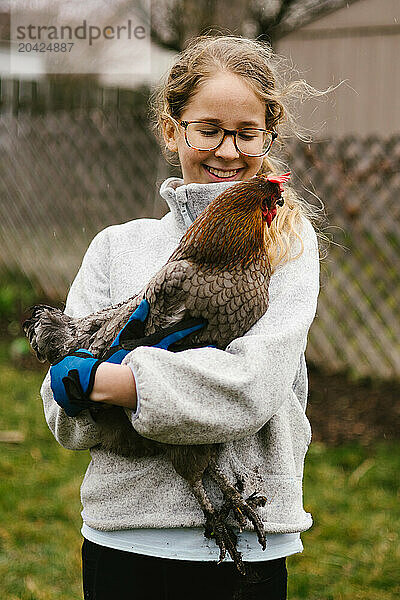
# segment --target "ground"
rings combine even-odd
[[[400,381],[382,381],[369,379],[355,380],[344,374],[327,374],[309,365],[309,386],[310,390],[307,410],[307,414],[313,430],[313,441],[321,441],[329,445],[336,445],[349,441],[357,441],[364,445],[368,445],[375,441],[382,440],[392,440],[400,438]]]

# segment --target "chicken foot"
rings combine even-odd
[[[245,576],[245,568],[242,560],[242,556],[237,547],[237,537],[232,528],[226,522],[230,507],[223,506],[219,511],[215,510],[205,491],[202,480],[191,482],[191,489],[199,504],[205,516],[205,536],[209,539],[213,539],[220,550],[218,564],[222,562],[226,556],[226,552],[228,552],[239,572]]]
[[[255,492],[245,500],[241,494],[225,475],[221,470],[213,458],[208,465],[208,469],[210,473],[217,482],[224,496],[224,503],[221,512],[229,513],[231,509],[239,526],[241,532],[246,524],[246,517],[252,523],[257,534],[258,540],[263,550],[266,548],[266,536],[262,522],[256,511],[257,507],[263,506],[267,503],[267,498]]]

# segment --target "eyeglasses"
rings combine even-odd
[[[263,156],[268,153],[274,140],[279,136],[275,131],[270,131],[259,128],[245,128],[229,130],[208,122],[198,121],[175,121],[185,129],[185,139],[188,146],[194,149],[202,151],[207,151],[216,150],[223,142],[226,135],[233,135],[235,147],[238,152],[246,156],[257,157]]]

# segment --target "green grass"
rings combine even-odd
[[[305,475],[305,507],[314,515],[314,527],[303,535],[304,552],[289,559],[289,600],[393,600],[399,598],[400,530],[399,482],[400,456],[398,443],[382,443],[367,448],[350,444],[337,448],[328,448],[320,443],[312,444],[307,457]]]
[[[3,346],[0,350],[0,430],[20,430],[26,438],[21,444],[0,443],[0,598],[10,600],[75,600],[82,598],[80,576],[80,515],[79,486],[89,459],[88,452],[72,452],[63,449],[55,442],[44,421],[39,393],[43,373],[17,369],[7,360]],[[377,444],[368,448],[353,445],[332,449],[320,443],[312,444],[306,463],[305,482],[305,506],[314,516],[315,526],[303,535],[304,552],[289,559],[289,600],[391,600],[399,597],[400,590],[398,582],[400,514],[397,484],[400,465],[398,445],[392,442]]]
[[[10,600],[75,600],[82,597],[80,578],[80,514],[79,485],[89,459],[88,452],[72,452],[59,447],[45,424],[39,393],[43,373],[16,370],[3,362],[0,366],[0,431],[16,430],[24,432],[25,440],[22,444],[0,444],[0,598]]]

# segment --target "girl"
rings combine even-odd
[[[286,556],[302,551],[300,532],[309,529],[313,521],[302,505],[302,478],[304,457],[310,440],[310,427],[306,417],[307,377],[304,355],[308,331],[315,314],[318,291],[319,263],[316,236],[303,204],[291,190],[286,190],[284,202],[267,233],[266,246],[273,270],[268,311],[244,337],[235,340],[223,351],[210,347],[172,353],[160,348],[140,347],[126,355],[121,364],[102,363],[97,370],[89,402],[76,416],[67,416],[61,393],[62,377],[53,367],[42,388],[46,419],[58,442],[68,449],[90,449],[92,458],[81,488],[83,527],[83,583],[85,600],[115,599],[252,598],[279,600],[286,598]],[[195,38],[177,59],[154,101],[158,131],[168,151],[178,155],[183,179],[169,178],[159,190],[171,210],[161,220],[141,219],[105,229],[92,241],[68,296],[66,313],[79,317],[125,300],[138,292],[168,259],[188,227],[213,198],[236,181],[247,180],[261,172],[276,172],[276,163],[267,156],[276,135],[281,136],[294,124],[287,105],[296,95],[313,92],[304,82],[280,83],[279,64],[266,44],[246,39],[224,36]],[[265,507],[258,509],[267,533],[267,549],[263,551],[253,530],[239,534],[238,548],[242,553],[248,575],[240,575],[229,558],[217,565],[219,549],[203,535],[203,515],[185,482],[162,456],[129,459],[104,450],[90,407],[94,401],[124,406],[134,428],[143,436],[172,444],[222,443],[218,464],[233,483],[243,474],[244,498],[256,490],[269,498]]]

